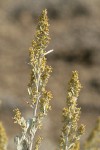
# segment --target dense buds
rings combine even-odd
[[[47,65],[47,62],[46,55],[51,52],[53,51],[51,50],[47,52],[46,52],[45,48],[47,47],[50,39],[49,34],[49,27],[47,14],[47,10],[45,8],[42,13],[39,19],[39,22],[37,27],[36,34],[33,41],[32,42],[32,47],[29,48],[29,53],[30,61],[29,63],[31,67],[31,70],[30,81],[28,85],[28,93],[31,101],[29,102],[28,102],[33,111],[33,117],[26,120],[21,116],[21,113],[19,109],[16,109],[14,110],[15,114],[14,118],[14,122],[19,124],[22,129],[22,133],[21,135],[16,137],[15,139],[16,147],[17,145],[17,150],[32,150],[33,148],[34,141],[35,135],[38,129],[41,127],[42,123],[42,119],[43,119],[46,114],[47,116],[48,111],[51,107],[49,103],[52,98],[52,96],[51,92],[46,90],[46,86],[49,78],[52,71],[52,69],[51,67]],[[35,150],[38,150],[39,147],[41,142],[41,138],[39,137],[37,140],[35,147]]]
[[[7,141],[8,141],[6,133],[4,128],[2,122],[0,122],[0,150],[7,150]]]
[[[35,149],[33,150],[39,150],[42,139],[43,138],[39,136],[37,139],[35,146]]]
[[[79,93],[81,89],[81,85],[78,78],[78,74],[77,71],[73,71],[72,74],[71,80],[69,82],[67,94],[67,98],[66,105],[67,105],[63,110],[63,125],[62,132],[60,138],[60,150],[74,150],[76,145],[84,131],[84,125],[82,125],[78,126],[78,122],[80,117],[80,108],[77,107],[77,101],[79,94]]]
[[[22,129],[25,130],[26,130],[26,121],[21,115],[21,113],[19,109],[18,108],[14,110],[15,114],[14,118],[12,119],[14,119],[14,123],[15,123],[19,124]]]

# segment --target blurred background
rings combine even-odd
[[[86,135],[85,133],[81,140],[82,145],[92,130],[95,124],[97,118],[100,114],[100,0],[61,0],[47,0],[49,1],[41,0],[16,0],[18,1],[11,0],[3,1],[5,0],[0,0],[0,99],[2,103],[0,107],[0,119],[3,123],[7,133],[9,140],[8,149],[12,150],[16,150],[13,140],[16,134],[21,133],[19,128],[15,123],[14,125],[12,120],[13,114],[13,109],[17,107],[22,111],[22,113],[26,118],[31,115],[31,109],[27,106],[26,102],[29,98],[27,92],[27,85],[29,81],[29,71],[30,69],[28,64],[29,60],[28,50],[31,45],[31,42],[33,38],[38,20],[38,18],[44,8],[48,8],[48,13],[50,26],[50,30],[51,40],[47,50],[54,49],[53,53],[48,55],[48,62],[53,68],[53,72],[49,81],[48,85],[48,89],[52,91],[53,95],[53,99],[51,103],[52,107],[52,111],[49,112],[49,114],[45,120],[43,129],[40,134],[43,135],[44,140],[41,146],[41,149],[46,149],[48,144],[48,150],[56,149],[58,142],[60,131],[62,125],[61,121],[61,117],[62,109],[65,105],[67,88],[67,84],[71,76],[72,70],[78,70],[81,82],[83,86],[79,99],[79,105],[82,109],[81,120],[86,126]]]

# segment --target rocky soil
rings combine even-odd
[[[10,0],[5,1],[1,0],[0,3],[0,99],[2,102],[0,109],[0,120],[2,120],[6,129],[9,138],[9,142],[8,149],[12,150],[16,149],[13,140],[14,136],[20,132],[20,130],[17,125],[13,124],[13,108],[19,107],[25,117],[31,116],[31,109],[27,106],[26,102],[29,98],[27,92],[27,85],[29,81],[29,67],[28,63],[29,61],[28,50],[31,45],[32,40],[34,35],[38,17],[43,9],[46,8],[48,9],[48,13],[50,25],[50,29],[51,41],[47,50],[54,49],[54,52],[48,56],[48,62],[53,68],[53,72],[48,84],[48,88],[52,91],[53,95],[52,106],[52,110],[44,122],[44,126],[42,132],[44,139],[41,149],[46,149],[45,144],[48,145],[48,150],[55,149],[57,144],[61,126],[61,115],[62,109],[65,104],[67,87],[67,83],[70,78],[72,70],[78,70],[83,88],[79,100],[79,104],[82,108],[81,120],[86,126],[86,133],[81,140],[82,144],[85,139],[86,139],[93,128],[97,117],[100,115],[100,18],[100,0],[83,0],[85,1],[79,0],[54,0],[43,1],[19,0],[16,1]]]

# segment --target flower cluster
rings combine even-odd
[[[66,105],[67,105],[63,110],[63,122],[64,126],[63,124],[62,132],[60,138],[60,150],[74,150],[77,145],[78,140],[79,142],[80,137],[84,132],[84,126],[82,123],[79,127],[78,124],[78,123],[80,116],[80,108],[77,107],[77,101],[81,87],[81,85],[78,78],[78,74],[77,71],[73,71],[72,74],[71,80],[69,81],[67,97]]]
[[[37,113],[38,109],[40,110],[39,113],[39,117],[47,114],[47,113],[50,108],[49,101],[51,100],[52,96],[51,92],[46,91],[46,86],[49,78],[52,71],[52,67],[47,65],[47,61],[46,57],[45,57],[48,52],[45,51],[45,49],[48,45],[50,39],[49,34],[49,27],[47,14],[47,10],[43,10],[42,15],[40,17],[35,38],[32,43],[32,47],[29,50],[30,61],[31,69],[31,77],[30,82],[28,86],[28,92],[31,99],[31,106],[34,110],[34,116],[38,116]]]
[[[37,27],[36,34],[33,41],[32,42],[32,47],[29,48],[29,52],[30,62],[29,62],[31,69],[30,81],[28,85],[28,93],[31,101],[29,102],[28,103],[32,109],[33,111],[33,117],[26,120],[21,115],[21,113],[19,109],[15,109],[15,111],[14,122],[19,124],[20,125],[22,129],[22,133],[21,135],[16,137],[15,142],[17,146],[17,150],[27,150],[25,149],[32,150],[33,148],[33,144],[36,132],[37,132],[37,129],[41,127],[42,123],[42,119],[43,119],[46,114],[47,116],[48,111],[51,108],[50,103],[51,98],[52,100],[52,96],[51,92],[46,90],[46,86],[52,70],[51,66],[48,66],[47,63],[46,55],[51,52],[53,51],[51,50],[47,52],[45,50],[48,45],[50,39],[49,34],[49,27],[47,14],[47,10],[45,8],[42,13],[39,19],[39,22]],[[37,141],[35,148],[37,150],[40,144],[40,137]]]
[[[6,133],[4,128],[2,122],[0,122],[0,150],[6,150],[7,148],[7,141],[8,141]]]
[[[37,139],[35,146],[35,149],[33,150],[39,150],[41,142],[43,138],[39,136]]]
[[[18,123],[23,130],[27,129],[26,128],[26,121],[21,115],[21,113],[19,109],[18,108],[14,110],[15,114],[14,118],[12,119],[14,119],[14,123]]]

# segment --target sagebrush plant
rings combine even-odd
[[[31,76],[30,81],[28,87],[28,91],[31,101],[32,102],[29,102],[30,106],[33,110],[33,117],[27,120],[25,120],[22,116],[21,118],[21,113],[19,109],[15,109],[15,114],[14,119],[16,124],[17,123],[21,126],[22,130],[22,134],[19,136],[17,136],[15,141],[18,150],[25,149],[27,149],[31,150],[33,148],[33,144],[36,132],[39,127],[40,129],[42,119],[47,113],[50,108],[49,101],[51,100],[52,96],[51,92],[46,90],[46,86],[48,81],[48,79],[52,70],[50,66],[47,65],[46,61],[46,57],[45,57],[51,50],[48,52],[45,51],[45,49],[48,45],[50,39],[49,34],[49,27],[47,14],[47,10],[43,10],[42,14],[39,19],[39,22],[37,28],[36,34],[33,41],[32,42],[32,46],[29,50],[30,58],[31,72]],[[80,88],[81,90],[81,85],[78,79],[78,75],[77,71],[72,72],[72,77],[69,83],[68,93],[67,98],[67,107],[63,109],[64,126],[63,127],[61,136],[60,140],[60,149],[69,150],[70,150],[76,146],[77,141],[79,141],[80,137],[84,130],[84,126],[82,124],[78,129],[78,122],[80,114],[80,108],[77,108],[77,97],[78,99]],[[35,149],[38,149],[41,139],[42,138],[39,138],[36,143]]]
[[[48,46],[50,40],[49,31],[49,26],[47,14],[47,10],[45,9],[40,16],[35,36],[33,42],[32,40],[32,45],[29,49],[30,65],[30,80],[28,86],[28,92],[30,100],[26,103],[31,107],[33,116],[30,119],[30,115],[27,120],[22,116],[21,112],[17,107],[14,111],[15,114],[13,118],[15,123],[19,124],[22,130],[20,134],[15,137],[15,141],[16,147],[17,150],[39,150],[42,139],[41,135],[36,138],[36,136],[37,130],[41,128],[42,124],[42,121],[47,114],[48,112],[51,108],[50,103],[51,98],[52,100],[52,93],[46,89],[47,83],[49,78],[52,71],[52,67],[48,65],[47,64],[47,60],[46,55],[52,52],[53,50],[46,51],[46,47]],[[58,146],[57,145],[57,149],[62,150],[80,150],[80,138],[83,133],[84,133],[85,127],[83,124],[79,125],[79,121],[80,117],[81,109],[78,105],[78,99],[80,91],[82,87],[80,81],[79,82],[78,72],[73,70],[72,75],[72,76],[68,84],[66,105],[63,109],[62,114],[62,120],[63,118],[62,125],[63,123],[62,128]],[[84,150],[100,150],[100,117],[97,122],[97,124],[95,128],[91,134],[84,147]],[[7,148],[7,137],[4,129],[2,125],[2,123],[0,123],[0,150],[6,150]]]

